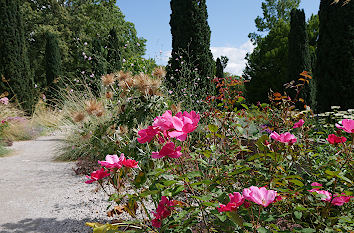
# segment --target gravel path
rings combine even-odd
[[[11,156],[0,158],[0,233],[11,232],[31,233],[32,232],[38,233],[93,232],[90,228],[85,226],[85,222],[97,221],[104,222],[108,220],[104,212],[107,206],[106,198],[102,192],[95,192],[96,185],[88,185],[83,182],[87,179],[82,176],[76,176],[72,169],[73,163],[53,161],[57,152],[57,147],[61,142],[63,137],[59,135],[41,137],[33,141],[15,142],[12,148],[14,150]]]

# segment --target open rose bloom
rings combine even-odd
[[[349,202],[351,198],[354,198],[353,196],[348,196],[344,193],[340,194],[334,194],[332,199],[332,193],[326,190],[321,190],[322,186],[322,184],[315,182],[314,182],[310,185],[313,187],[311,190],[307,190],[310,192],[314,192],[320,195],[322,201],[329,202],[331,202],[331,204],[337,206],[341,206],[344,204]]]
[[[260,187],[252,186],[250,188],[244,189],[242,193],[245,199],[251,201],[255,203],[263,206],[266,207],[275,201],[275,200],[277,196],[277,192],[273,190],[268,190],[264,187],[258,188]]]
[[[343,120],[342,121],[342,125],[338,124],[335,124],[337,128],[341,129],[348,133],[354,133],[354,120],[349,119],[345,119]]]
[[[183,154],[180,152],[182,148],[179,146],[176,147],[175,144],[170,140],[175,139],[179,141],[185,141],[187,138],[189,133],[193,132],[198,126],[200,119],[200,115],[194,111],[188,112],[180,112],[173,116],[171,110],[167,110],[164,114],[155,118],[153,124],[147,128],[143,129],[138,132],[139,138],[137,139],[139,143],[148,143],[156,138],[159,144],[164,144],[159,152],[153,152],[151,156],[154,158],[161,158],[165,157],[176,158],[180,157]]]
[[[281,134],[280,135],[276,132],[272,132],[270,135],[270,137],[274,140],[278,141],[282,143],[286,143],[290,145],[295,144],[293,143],[297,142],[297,138],[292,134],[288,132]]]

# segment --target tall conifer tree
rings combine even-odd
[[[5,91],[9,91],[11,96],[9,97],[15,96],[15,98],[23,109],[30,113],[32,110],[35,102],[34,95],[34,89],[33,76],[29,65],[27,53],[21,12],[20,11],[20,0],[0,0],[0,26],[1,30],[0,37],[0,74],[1,78],[0,85],[0,94]]]
[[[61,74],[62,67],[61,66],[61,59],[60,50],[58,42],[58,39],[56,35],[50,32],[47,32],[46,37],[45,61],[46,73],[46,86],[51,87],[55,79],[58,78]]]
[[[321,0],[320,5],[319,17],[320,21],[320,28],[317,53],[317,60],[315,72],[316,93],[317,111],[322,112],[330,110],[330,106],[341,106],[343,109],[354,108],[354,93],[353,89],[354,85],[354,22],[353,18],[354,14],[354,0],[344,4],[346,0],[341,0],[334,4],[330,1],[326,0]]]
[[[221,62],[220,58],[217,58],[216,63],[216,77],[219,78],[224,78],[224,75],[223,66]]]
[[[309,51],[308,37],[306,28],[305,15],[304,10],[294,9],[291,11],[290,30],[288,38],[288,81],[298,81],[299,77],[301,77],[299,74],[305,71],[311,72],[311,59]],[[307,83],[302,90],[299,97],[303,98],[309,105],[310,97],[310,89]],[[293,99],[295,97],[296,93],[289,93]]]
[[[215,63],[210,48],[210,36],[211,32],[207,21],[208,15],[207,11],[206,0],[171,0],[170,4],[172,12],[171,15],[170,22],[172,38],[172,54],[167,71],[167,81],[170,86],[175,87],[177,82],[182,78],[179,71],[181,70],[182,65],[181,61],[189,64],[191,69],[196,71],[200,76],[199,84],[203,87],[207,86],[209,82],[208,77],[213,77],[215,70]]]

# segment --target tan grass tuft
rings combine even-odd
[[[115,80],[114,74],[107,74],[101,77],[102,83],[106,86],[108,86],[114,84]]]
[[[127,79],[131,79],[132,77],[132,76],[131,72],[129,72],[119,71],[117,75],[119,81],[125,80]]]
[[[94,99],[92,100],[90,100],[86,102],[86,112],[90,115],[94,114],[97,115],[100,111],[100,115],[102,111],[103,113],[103,107],[101,103],[100,102],[96,102],[98,101]]]
[[[80,122],[84,120],[85,118],[85,114],[81,112],[77,112],[79,113],[75,113],[73,117],[74,122]]]
[[[113,97],[113,93],[111,92],[106,92],[105,97],[108,99],[112,99]]]
[[[164,68],[160,66],[161,67],[156,67],[153,72],[152,75],[157,78],[160,79],[164,78],[166,76],[166,72]]]

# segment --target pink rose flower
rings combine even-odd
[[[345,193],[342,193],[340,197],[338,194],[335,194],[333,199],[331,203],[332,204],[337,206],[341,206],[345,203],[348,203],[352,197],[353,199],[354,197],[354,196],[346,196]]]
[[[104,168],[99,169],[101,170],[97,170],[91,173],[90,176],[86,176],[86,177],[91,180],[84,181],[86,182],[84,183],[90,184],[94,182],[102,179],[110,175],[107,171],[104,170]]]
[[[153,212],[153,214],[155,217],[156,218],[152,220],[152,225],[157,228],[160,228],[162,223],[162,220],[166,218],[171,215],[171,211],[174,210],[174,207],[176,204],[174,200],[168,200],[167,197],[163,196],[162,197],[155,212]]]
[[[245,199],[256,203],[265,207],[266,207],[274,201],[277,195],[277,192],[273,190],[268,190],[264,187],[259,188],[255,186],[251,186],[250,188],[245,188],[242,193]]]
[[[235,210],[244,203],[245,198],[239,193],[238,192],[234,192],[232,195],[230,192],[229,196],[230,202],[226,205],[220,204],[220,207],[217,208],[219,212],[233,211]]]
[[[154,127],[150,126],[146,129],[140,130],[138,133],[138,135],[141,137],[137,139],[139,143],[144,144],[142,143],[150,142],[155,136],[155,135],[159,133],[159,130]]]
[[[168,135],[172,138],[175,138],[181,141],[182,141],[186,140],[187,136],[187,134],[193,132],[197,127],[201,116],[194,111],[192,111],[189,113],[185,111],[184,113],[180,112],[176,114],[177,115],[172,118],[172,123],[175,130],[171,132],[170,131]]]
[[[342,136],[343,137],[339,137],[334,134],[329,134],[327,140],[330,144],[334,144],[343,143],[347,141],[347,139],[346,138]]]
[[[270,135],[271,138],[277,141],[284,143],[288,143],[290,145],[294,144],[297,140],[297,138],[292,134],[288,132],[281,134],[280,135],[276,132],[272,132]]]
[[[106,157],[106,161],[98,161],[99,164],[109,169],[116,168],[118,169],[122,167],[123,164],[122,163],[125,159],[125,157],[123,153],[122,152],[121,157],[120,155],[119,159],[117,155],[107,155]]]
[[[301,119],[299,121],[294,124],[293,128],[299,128],[303,126],[304,125],[304,121],[305,120]]]
[[[181,146],[175,147],[175,145],[173,142],[169,142],[165,144],[159,152],[152,152],[151,158],[161,158],[166,156],[172,158],[177,158],[181,156],[183,154],[179,151],[181,151]]]
[[[156,117],[154,120],[153,126],[156,127],[158,127],[161,131],[173,129],[172,118],[173,118],[171,109],[169,110],[160,116]]]
[[[133,168],[137,168],[138,166],[138,162],[134,160],[130,159],[126,159],[122,161],[122,165],[124,165],[126,167]]]
[[[325,190],[319,190],[315,191],[315,192],[322,195],[321,200],[324,201],[329,202],[331,200],[332,194],[329,192]]]
[[[346,119],[342,120],[342,126],[338,124],[335,124],[337,128],[344,130],[346,132],[350,133],[354,133],[354,120],[349,119]]]

